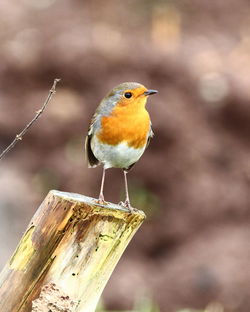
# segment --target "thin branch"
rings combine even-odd
[[[60,79],[54,79],[54,81],[52,87],[49,92],[48,96],[40,110],[37,111],[35,116],[25,127],[19,134],[17,134],[15,138],[11,143],[0,155],[0,161],[17,143],[17,142],[22,140],[24,135],[33,124],[41,115],[52,98],[52,97],[56,92],[56,86]]]

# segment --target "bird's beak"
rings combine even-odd
[[[158,92],[159,91],[150,89],[144,92],[145,97],[146,96],[151,95],[158,93]]]

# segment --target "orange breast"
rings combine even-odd
[[[145,108],[126,108],[117,106],[113,111],[111,115],[109,116],[102,117],[101,123],[102,127],[101,131],[97,135],[99,140],[104,143],[112,145],[116,145],[124,141],[127,142],[128,146],[136,148],[141,148],[145,146],[147,139],[148,133],[150,129],[150,120],[149,115]]]

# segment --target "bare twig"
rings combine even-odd
[[[17,134],[15,138],[11,143],[0,155],[0,160],[16,145],[18,141],[21,141],[24,135],[27,131],[39,117],[40,117],[47,105],[50,101],[54,93],[55,95],[56,91],[56,86],[60,79],[54,79],[54,81],[52,87],[49,92],[48,96],[40,110],[37,111],[35,116],[25,127],[19,134]]]

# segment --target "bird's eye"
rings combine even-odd
[[[132,93],[131,92],[127,92],[123,95],[127,98],[131,98],[132,97]]]

